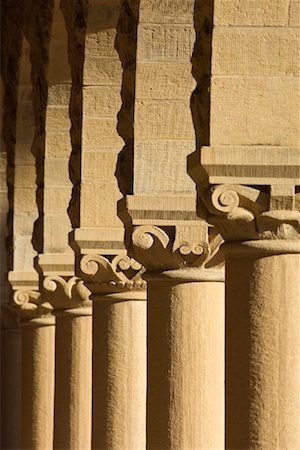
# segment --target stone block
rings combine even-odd
[[[33,143],[29,144],[16,143],[15,150],[15,154],[14,161],[16,165],[30,165],[34,166],[36,163],[35,157],[31,151],[32,145],[32,144]]]
[[[195,42],[195,32],[192,25],[166,25],[154,24],[152,25],[140,25],[138,31],[137,61],[142,61],[146,60],[155,61],[181,61],[190,62]]]
[[[45,151],[46,157],[53,158],[67,158],[71,155],[72,147],[70,138],[70,134],[65,132],[59,132],[54,130],[52,131],[47,131],[45,147],[46,147]]]
[[[81,189],[81,220],[80,222],[82,227],[119,227],[123,225],[117,215],[117,202],[122,196],[120,193],[116,182],[110,183],[94,183],[94,184],[82,182]]]
[[[154,140],[165,139],[169,140],[173,139],[178,140],[195,140],[195,135],[190,108],[189,96],[185,101],[149,101],[137,102],[135,106],[135,136],[136,140]]]
[[[111,28],[115,28],[119,19],[120,5],[121,2],[118,0],[90,0],[88,4],[87,15],[87,33],[94,33],[100,30]]]
[[[83,94],[83,108],[86,116],[93,117],[115,117],[119,111],[121,107],[122,101],[121,102],[120,86],[95,86],[91,87],[84,87]]]
[[[35,166],[29,165],[21,165],[15,167],[14,180],[14,186],[17,188],[30,188],[28,187],[35,188],[36,186],[36,170]]]
[[[254,77],[217,77],[212,77],[211,94],[210,145],[264,145],[295,146],[299,145],[300,131],[299,108],[299,77],[276,77],[272,78]]]
[[[94,85],[111,86],[117,86],[121,87],[122,79],[122,68],[120,60],[116,58],[116,59],[95,58],[91,59],[86,59],[84,66],[83,81],[84,85],[89,85],[96,86]]]
[[[36,186],[34,186],[30,188],[25,187],[17,188],[15,186],[14,193],[14,211],[27,213],[25,212],[36,212],[37,214],[36,193]]]
[[[144,141],[138,142],[135,146],[134,177],[134,192],[137,194],[141,193],[162,192],[189,192],[195,190],[195,185],[193,181],[187,174],[187,156],[195,150],[195,141]]]
[[[37,219],[38,217],[38,213],[36,212],[16,212],[14,216],[13,232],[15,236],[22,235],[29,235],[32,237],[34,227],[34,223]]]
[[[71,185],[66,188],[61,186],[56,188],[54,187],[50,188],[46,187],[44,189],[44,211],[46,214],[63,213],[67,214],[67,210],[71,197],[72,187]]]
[[[120,149],[124,146],[124,142],[117,132],[117,119],[116,117],[112,119],[108,118],[99,118],[97,119],[84,117],[83,122],[83,129],[82,134],[83,144],[84,148],[91,149],[99,149],[101,148],[106,149],[113,148]]]
[[[117,58],[118,56],[117,50],[115,49],[116,29],[112,28],[113,29],[105,29],[100,31],[96,33],[91,33],[86,36],[85,45],[85,58],[90,59],[102,57],[109,57],[109,58],[113,57]]]
[[[36,255],[36,253],[33,248],[31,243],[32,235],[31,234],[27,235],[13,235],[14,259],[14,270],[19,271],[28,271],[32,270],[33,266],[33,260]]]
[[[104,152],[99,150],[97,151],[85,151],[82,156],[82,172],[84,179],[87,183],[91,182],[95,184],[100,183],[101,185],[104,181],[109,182],[117,183],[115,175],[116,166],[117,162],[117,152]]]
[[[145,63],[141,62],[137,64],[136,75],[136,99],[139,100],[148,99],[152,100],[157,99],[166,100],[185,99],[190,97],[192,92],[195,88],[195,81],[191,73],[191,65],[184,63],[167,62],[165,63],[160,62],[156,63]]]
[[[289,26],[292,27],[300,27],[300,1],[298,0],[291,0],[290,4],[289,13]]]
[[[26,119],[22,120],[23,119],[17,120],[16,137],[16,142],[19,142],[23,144],[27,143],[31,145],[33,141],[35,129],[33,122],[33,121],[30,116]]]
[[[57,84],[49,86],[48,91],[47,103],[48,107],[51,106],[64,106],[68,108],[69,107],[71,92],[71,84]]]
[[[271,27],[252,28],[244,27],[215,27],[213,35],[212,72],[215,75],[238,75],[261,76],[271,76],[298,75],[300,62],[300,30],[295,28]]]
[[[71,183],[69,176],[69,160],[66,158],[48,158],[45,162],[44,182],[46,187],[54,186],[59,187],[70,187]]]
[[[194,0],[140,0],[139,17],[139,23],[179,23],[186,24],[188,23],[193,24]]]
[[[69,250],[68,239],[68,234],[72,229],[71,225],[70,220],[66,212],[60,214],[48,214],[44,216],[44,252],[63,252]]]
[[[245,26],[285,26],[287,23],[289,0],[214,0],[214,25]]]
[[[53,130],[63,132],[61,131],[69,132],[71,127],[71,123],[69,115],[69,106],[48,106],[46,112],[46,135],[48,130]]]

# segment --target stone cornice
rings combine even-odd
[[[245,146],[227,146],[219,146],[203,147],[189,156],[188,161],[188,170],[190,175],[197,184],[202,186],[228,183],[231,184],[240,184],[252,186],[265,185],[273,186],[276,185],[300,185],[300,166],[299,157],[300,147],[266,146],[261,145]]]

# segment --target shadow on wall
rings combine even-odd
[[[80,225],[80,209],[79,204],[81,169],[81,153],[82,131],[82,121],[83,75],[84,53],[86,29],[86,22],[88,5],[87,0],[61,0],[60,7],[65,19],[65,23],[68,35],[68,57],[71,70],[72,83],[69,110],[71,125],[70,135],[72,148],[69,163],[69,174],[72,185],[73,185],[71,197],[68,208],[68,214],[73,228],[78,228]]]
[[[117,131],[124,141],[125,145],[119,154],[118,157],[115,175],[117,179],[119,189],[124,196],[133,193],[133,172],[134,150],[134,110],[135,88],[136,55],[137,43],[137,33],[139,10],[139,0],[129,2],[125,0],[122,4],[120,15],[117,27],[117,32],[115,42],[115,47],[118,53],[123,68],[121,93],[122,105],[118,115],[118,120]]]
[[[7,159],[6,176],[8,192],[8,205],[7,228],[8,236],[3,236],[6,241],[7,263],[8,270],[12,270],[12,237],[13,233],[12,224],[14,187],[14,171],[15,167],[14,162],[16,135],[17,102],[22,40],[22,25],[21,21],[22,15],[22,8],[19,4],[19,0],[12,0],[8,2],[1,2],[1,76],[3,84],[3,88],[2,137],[5,146]],[[3,233],[7,230],[1,230],[1,239]],[[16,10],[18,13],[16,17]]]
[[[196,149],[210,145],[210,92],[211,70],[212,42],[213,18],[214,0],[195,0],[194,13],[194,26],[196,37],[192,59],[192,74],[196,81],[197,85],[191,97],[191,110],[196,136]]]

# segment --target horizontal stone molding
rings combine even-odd
[[[257,185],[272,185],[281,184],[300,185],[300,161],[299,157],[300,151],[300,147],[268,146],[229,146],[219,146],[203,147],[198,151],[189,156],[188,166],[191,177],[200,185],[211,184],[221,184],[225,183],[232,184]]]

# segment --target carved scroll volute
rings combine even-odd
[[[89,300],[90,292],[88,288],[84,285],[83,280],[75,276],[65,280],[62,276],[49,276],[45,278],[43,284],[44,296],[46,300],[50,303],[55,310],[62,310],[91,305],[91,301]]]
[[[225,240],[234,240],[257,239],[259,238],[256,222],[256,218],[260,216],[263,212],[267,210],[269,205],[269,196],[261,191],[250,187],[237,185],[218,185],[209,188],[205,193],[202,199],[206,205],[209,215],[207,220],[217,228]]]
[[[14,291],[12,300],[11,304],[12,308],[16,311],[19,318],[24,320],[28,319],[32,319],[50,313],[52,308],[48,303],[43,301],[40,292],[28,289],[21,289]]]
[[[97,293],[102,294],[109,293],[122,292],[133,289],[138,290],[146,288],[146,282],[141,278],[145,270],[140,263],[126,255],[121,254],[104,257],[103,256],[91,254],[91,255],[84,255],[80,262],[80,269],[86,285],[90,289],[92,293]]]
[[[162,229],[156,226],[143,225],[134,228],[132,235],[132,246],[134,255],[146,268],[149,272],[158,272],[162,271],[188,267],[204,267],[211,256],[211,251],[208,236],[208,229],[207,225],[199,221],[199,223],[190,225],[179,225],[175,227],[166,227],[166,229]]]

